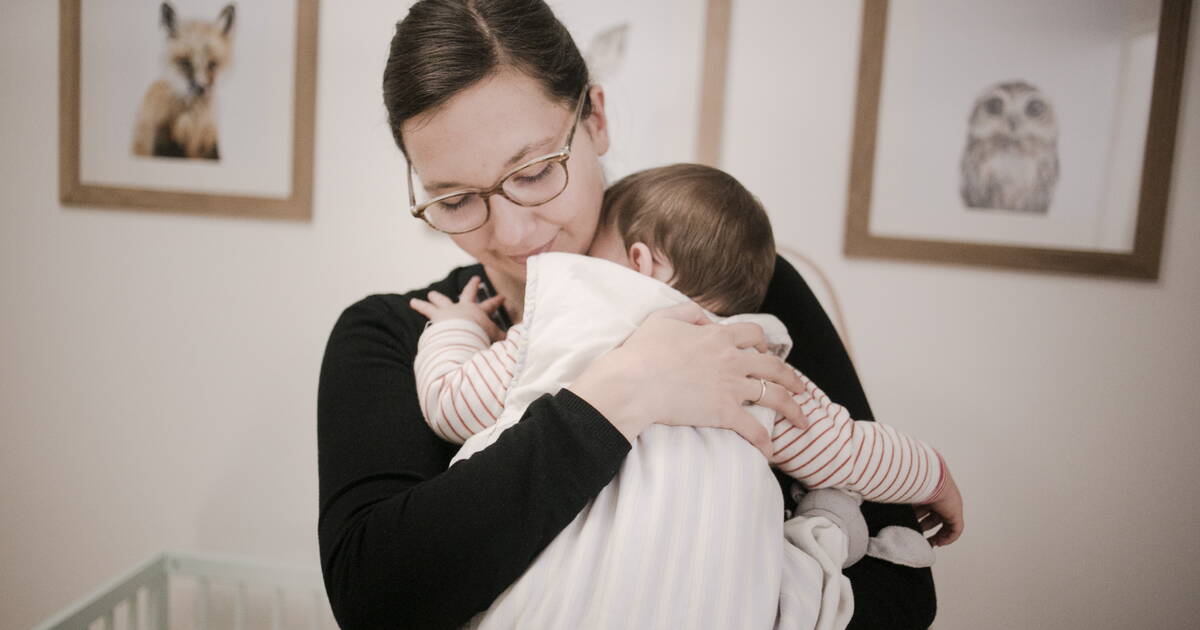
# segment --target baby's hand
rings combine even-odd
[[[411,308],[434,322],[452,319],[463,319],[471,321],[482,327],[492,343],[503,339],[504,335],[490,317],[503,302],[503,296],[498,295],[477,303],[475,298],[481,279],[476,275],[470,280],[461,293],[457,303],[439,292],[433,291],[428,292],[428,301],[413,298],[410,302]]]
[[[916,511],[922,531],[927,532],[941,524],[941,529],[928,538],[932,546],[943,546],[951,544],[960,537],[964,529],[962,497],[956,483],[951,475],[948,468],[943,468],[946,478],[942,491],[936,500],[928,504],[917,506]]]

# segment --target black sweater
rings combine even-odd
[[[318,439],[320,507],[318,532],[325,585],[338,623],[346,630],[457,627],[482,610],[519,577],[545,547],[614,476],[631,445],[598,411],[566,389],[532,403],[519,423],[504,432],[495,444],[448,470],[448,462],[458,446],[442,441],[428,427],[419,408],[413,373],[417,341],[427,320],[407,306],[409,299],[435,291],[456,296],[473,275],[484,276],[481,265],[455,269],[444,280],[412,293],[369,296],[345,310],[331,331],[322,365],[318,398]],[[788,360],[860,420],[872,417],[865,395],[839,337],[809,287],[790,264],[780,257],[762,311],[780,317],[796,343]],[[850,628],[928,628],[937,608],[931,572],[865,558],[847,571],[855,596],[855,612]],[[872,534],[887,525],[917,526],[910,506],[867,504],[862,507]],[[778,472],[782,489],[792,480]]]

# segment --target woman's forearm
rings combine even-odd
[[[504,433],[495,444],[435,477],[414,483],[401,477],[367,480],[333,500],[321,517],[321,537],[327,585],[339,621],[347,628],[456,627],[487,606],[527,568],[534,558],[616,473],[623,451],[621,435],[605,434],[605,421],[588,418],[566,394],[562,398],[537,400],[523,421]]]
[[[454,446],[439,440],[421,418],[413,390],[410,350],[421,324],[412,322],[412,337],[377,300],[349,308],[332,333],[322,368],[318,405],[318,440],[321,495],[318,527],[323,569],[331,604],[341,626],[347,628],[457,627],[485,608],[527,568],[533,559],[614,476],[630,445],[589,405],[568,392],[534,401],[522,421],[504,433],[493,446],[446,470]]]

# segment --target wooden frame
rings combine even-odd
[[[1191,0],[1162,0],[1151,99],[1132,251],[1128,253],[1117,253],[872,236],[869,228],[888,14],[888,0],[866,0],[864,5],[855,124],[844,251],[848,256],[984,265],[1024,269],[1156,279],[1159,272],[1187,42]]]
[[[650,4],[637,0],[560,0],[553,2],[555,15],[566,26],[588,65],[590,82],[605,88],[611,148],[605,155],[605,175],[614,181],[637,170],[682,161],[718,165],[720,161],[721,129],[724,111],[730,32],[730,17],[733,0],[664,0]]]
[[[725,103],[725,90],[727,73],[730,32],[731,0],[707,0],[705,32],[705,46],[702,68],[700,103],[696,162],[714,167],[720,167],[720,154]]]
[[[312,213],[314,136],[318,0],[297,0],[296,13],[292,146],[291,183],[290,195],[286,198],[260,197],[137,189],[88,184],[80,181],[81,33],[81,0],[60,0],[60,38],[59,197],[64,205],[87,207],[114,207],[154,211],[296,220],[310,220]]]

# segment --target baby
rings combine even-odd
[[[750,445],[729,431],[653,426],[641,435],[616,478],[537,559],[534,564],[476,623],[528,627],[635,627],[688,625],[687,608],[663,604],[683,593],[710,606],[705,623],[727,616],[719,627],[844,627],[852,610],[852,596],[839,569],[864,553],[866,528],[857,509],[858,496],[872,501],[922,504],[948,524],[944,541],[951,542],[961,521],[961,498],[941,458],[933,449],[880,423],[854,421],[805,377],[805,390],[795,395],[809,423],[804,429],[762,407],[750,408],[772,432],[772,464],[808,489],[841,488],[855,495],[811,493],[800,502],[798,518],[788,521],[784,546],[778,488]],[[432,321],[419,342],[415,376],[425,417],[438,435],[465,445],[456,460],[482,450],[517,420],[532,398],[564,387],[599,353],[616,346],[651,311],[691,299],[717,316],[761,324],[775,354],[785,357],[791,343],[782,324],[769,315],[738,315],[759,309],[776,259],[770,225],[762,206],[736,180],[721,171],[697,165],[676,165],[634,173],[607,190],[591,258],[552,253],[529,259],[524,323],[511,327],[503,338],[488,316],[500,306],[497,298],[475,302],[479,279],[471,280],[457,303],[435,292],[411,305]],[[682,584],[648,597],[617,585],[621,582]],[[689,571],[653,570],[646,557],[664,552],[663,562],[691,564]],[[743,592],[730,587],[740,568],[751,586]],[[671,497],[688,489],[690,499],[670,501],[661,488],[673,486]],[[698,560],[688,557],[709,546],[724,550]],[[692,537],[685,544],[663,544],[685,533]],[[771,602],[758,595],[777,590]],[[755,584],[759,571],[770,584]],[[711,509],[717,494],[721,510]]]

